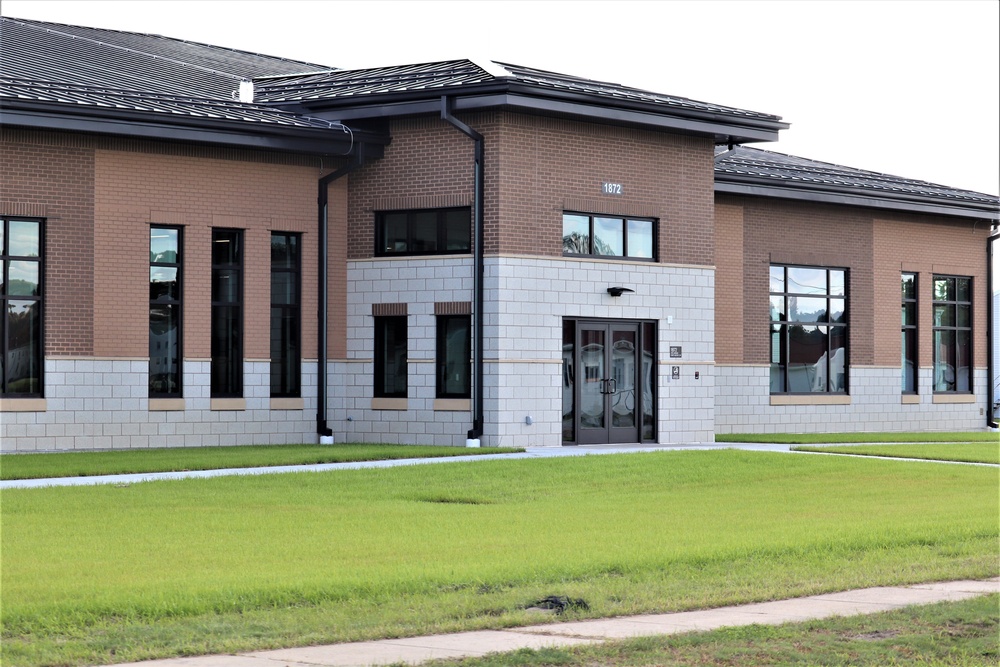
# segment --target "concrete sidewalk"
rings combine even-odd
[[[496,631],[479,631],[442,635],[252,652],[234,655],[216,655],[129,663],[135,667],[296,667],[302,666],[365,667],[398,663],[417,665],[430,659],[472,657],[527,648],[562,647],[649,635],[664,635],[756,624],[772,625],[838,616],[867,614],[921,604],[962,600],[984,594],[1000,592],[1000,577],[984,581],[955,581],[896,587],[869,588],[801,598],[695,611],[536,625]]]

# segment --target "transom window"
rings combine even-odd
[[[43,225],[42,220],[6,218],[0,218],[0,323],[0,395],[7,397],[42,397],[43,349],[42,320],[43,294]]]
[[[933,322],[934,392],[972,392],[972,278],[966,277],[935,275],[933,279]]]
[[[845,393],[847,389],[847,316],[846,269],[771,265],[770,270],[770,320],[771,354],[770,393]]]
[[[618,217],[567,212],[563,214],[563,254],[574,256],[586,255],[591,256],[614,257],[643,260],[653,260],[655,244],[655,221],[651,219]]]
[[[471,252],[471,212],[469,207],[461,208],[382,212],[376,214],[376,243],[375,254],[379,256],[445,254],[463,254]]]

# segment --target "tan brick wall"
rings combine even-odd
[[[63,136],[2,130],[0,143],[0,213],[40,216],[45,218],[44,281],[44,353],[48,356],[79,356],[92,354],[94,343],[93,316],[94,301],[93,258],[94,246],[91,234],[94,215],[94,151]]]
[[[713,260],[713,177],[712,144],[709,139],[501,112],[462,116],[463,120],[485,137],[484,253],[561,256],[562,214],[564,210],[655,217],[659,219],[659,258],[664,262],[710,265]],[[351,175],[348,254],[351,259],[371,258],[374,247],[374,212],[394,208],[423,208],[472,204],[473,194],[473,141],[437,117],[392,122],[392,143],[382,159]],[[603,196],[600,191],[602,182],[623,183],[624,196]]]
[[[744,362],[744,293],[743,289],[744,269],[744,229],[743,208],[739,206],[717,203],[715,207],[716,230],[715,317],[715,359],[717,363],[739,364]]]
[[[848,268],[849,272],[849,356],[851,365],[872,365],[874,361],[874,329],[872,225],[871,213],[866,209],[772,199],[719,195],[717,206],[741,207],[743,211],[743,350],[743,363],[764,364],[769,362],[768,322],[769,264],[781,263]],[[728,247],[720,249],[720,257],[732,254],[739,237],[729,234],[718,239]],[[724,345],[721,331],[717,331],[715,343]]]
[[[987,339],[986,334],[988,287],[986,248],[988,225],[929,216],[899,214],[895,215],[878,214],[874,222],[874,256],[876,272],[875,311],[875,349],[876,365],[899,365],[901,354],[900,327],[900,275],[902,271],[918,273],[918,365],[927,369],[933,365],[932,346],[932,280],[935,273],[973,277],[973,358],[975,367],[984,368],[987,364]]]

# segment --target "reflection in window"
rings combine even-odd
[[[917,276],[913,273],[902,273],[901,278],[901,377],[902,385],[900,390],[904,393],[917,393]]]
[[[211,331],[211,394],[212,398],[242,397],[243,393],[243,231],[234,229],[212,229]]]
[[[43,272],[42,259],[43,240],[41,220],[0,218],[0,332],[0,395],[7,397],[38,397],[42,396],[43,348],[42,325]]]
[[[570,213],[564,213],[563,218],[563,255],[592,255],[606,257],[619,257],[631,259],[650,260],[654,259],[654,220],[638,219]]]
[[[933,279],[933,357],[934,369],[933,384],[935,392],[972,392],[972,278],[966,277],[935,275]]]
[[[471,209],[464,208],[382,212],[376,214],[376,225],[375,254],[381,256],[435,254],[456,254],[469,253],[471,249]]]
[[[769,279],[770,293],[770,393],[845,393],[847,389],[847,329],[846,270],[838,269],[774,265],[770,267]]]
[[[301,393],[301,243],[299,234],[275,232],[271,236],[271,286],[270,309],[270,396],[275,397],[299,397]]]
[[[182,393],[181,332],[181,228],[153,226],[150,230],[149,337],[149,376],[148,391],[150,397],[180,397]]]
[[[436,394],[437,398],[471,398],[471,317],[467,315],[438,315],[437,320],[437,371]]]

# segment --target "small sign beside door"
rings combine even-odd
[[[679,379],[680,377],[680,366],[672,366],[671,369],[671,375],[672,379]]]
[[[669,346],[669,354],[670,358],[682,358],[682,346]]]

